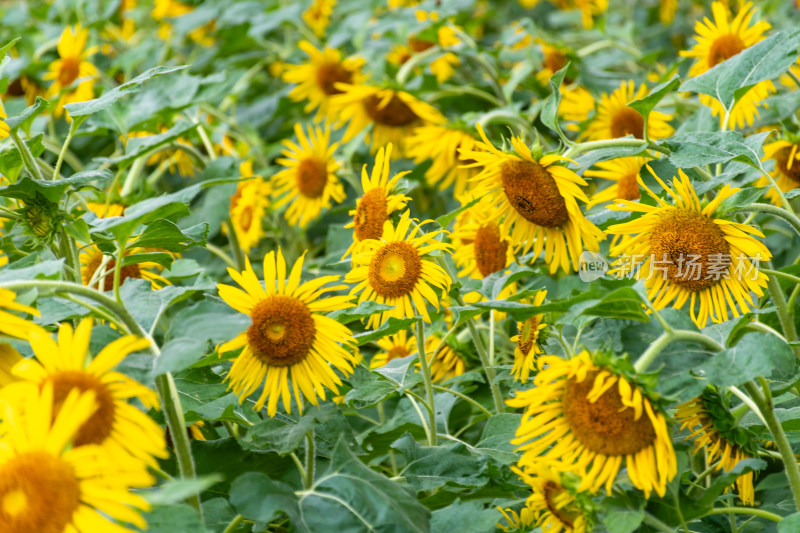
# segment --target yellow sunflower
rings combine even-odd
[[[466,373],[466,365],[463,358],[436,334],[431,334],[426,336],[425,343],[425,349],[430,367],[432,382],[440,382]]]
[[[313,406],[318,404],[317,396],[325,401],[325,388],[330,389],[335,397],[341,382],[335,370],[350,375],[357,358],[340,345],[354,343],[350,329],[321,313],[351,307],[351,296],[335,296],[322,298],[323,293],[344,288],[342,285],[322,287],[329,283],[339,281],[339,276],[321,276],[305,283],[300,283],[304,257],[299,257],[286,278],[286,263],[280,248],[276,256],[274,250],[264,257],[265,286],[258,280],[248,259],[245,272],[240,273],[228,268],[229,275],[245,290],[222,284],[217,285],[220,297],[234,309],[250,316],[252,321],[248,329],[218,348],[219,355],[242,348],[240,355],[236,357],[226,379],[239,398],[240,403],[263,386],[255,405],[259,411],[266,402],[268,415],[273,418],[277,411],[278,400],[282,399],[285,411],[291,412],[290,382],[298,408],[302,414],[303,404],[301,393]]]
[[[8,343],[0,343],[0,389],[16,380],[12,373],[12,369],[17,363],[23,359],[22,355]]]
[[[585,533],[587,529],[587,514],[577,501],[573,492],[562,483],[562,474],[543,463],[538,463],[531,466],[528,471],[524,472],[514,466],[510,467],[521,479],[531,487],[532,494],[527,498],[525,508],[520,512],[518,524],[532,528],[539,527],[544,533]]]
[[[125,206],[120,204],[99,202],[87,202],[87,207],[99,218],[104,218],[121,216],[124,214]]]
[[[542,59],[542,66],[535,76],[540,85],[547,87],[553,74],[565,67],[569,61],[568,50],[564,48],[550,44],[541,39],[537,38],[536,41],[541,47]],[[564,81],[565,85],[571,83],[571,79],[565,77]]]
[[[3,396],[14,402],[23,402],[30,387],[52,386],[55,400],[55,412],[72,389],[94,392],[98,409],[78,429],[73,441],[76,446],[92,444],[102,446],[111,455],[122,460],[129,456],[152,466],[157,466],[156,458],[167,458],[164,430],[143,412],[126,401],[136,397],[148,408],[157,407],[158,401],[155,392],[114,369],[126,356],[149,346],[148,340],[129,335],[116,340],[105,347],[92,359],[87,358],[92,325],[92,318],[82,319],[74,332],[70,324],[60,324],[57,342],[45,333],[34,333],[29,338],[35,358],[19,361],[11,371],[20,380],[3,388]]]
[[[94,82],[98,75],[98,69],[86,59],[97,51],[96,46],[86,48],[89,32],[78,24],[72,27],[67,27],[63,30],[57,46],[59,58],[50,64],[49,71],[42,78],[46,80],[54,80],[48,91],[48,99],[59,97],[53,113],[56,117],[61,115],[65,104],[89,100],[94,97]],[[75,87],[71,86],[78,80],[82,80]]]
[[[4,120],[0,120],[0,139],[8,138],[10,134],[10,127]],[[3,119],[7,118],[7,114],[2,104],[2,101],[0,101],[0,119]]]
[[[416,340],[413,335],[409,336],[409,332],[405,330],[401,330],[396,334],[381,338],[377,342],[378,347],[382,350],[373,356],[370,362],[369,368],[373,369],[381,367],[385,365],[390,361],[408,356],[417,352]]]
[[[627,82],[622,81],[620,87],[610,94],[603,93],[594,117],[581,137],[590,140],[603,140],[617,138],[632,135],[636,138],[644,139],[644,119],[639,112],[628,106],[630,102],[643,98],[648,94],[647,87],[643,84],[636,89],[633,80]],[[652,111],[649,116],[648,125],[648,136],[652,139],[658,139],[671,136],[674,130],[668,123],[672,116],[656,111]]]
[[[596,493],[602,486],[610,494],[615,479],[624,461],[630,481],[649,498],[652,491],[664,497],[667,482],[677,474],[677,462],[664,415],[654,407],[644,391],[626,378],[596,364],[589,353],[585,351],[569,360],[554,356],[540,356],[533,388],[520,392],[506,402],[509,406],[526,409],[513,442],[522,453],[517,466],[525,472],[544,461],[556,471],[574,472],[582,479],[576,490]]]
[[[284,215],[288,223],[304,228],[319,215],[322,210],[330,207],[332,202],[342,202],[346,196],[343,186],[335,174],[341,166],[333,156],[339,143],[330,144],[330,132],[327,126],[323,129],[311,126],[307,137],[299,123],[295,125],[295,132],[299,145],[289,140],[284,140],[283,158],[278,158],[276,162],[285,168],[273,176],[273,194],[277,199],[272,206],[276,209],[290,203]]]
[[[263,227],[262,220],[269,205],[269,199],[272,193],[272,188],[269,182],[258,175],[253,175],[252,161],[250,160],[241,163],[239,168],[242,179],[238,184],[235,194],[230,197],[230,214],[237,240],[245,254],[258,244],[265,234]]]
[[[487,138],[479,123],[477,128],[484,142],[478,143],[478,150],[460,150],[461,157],[476,160],[471,166],[482,166],[482,170],[474,179],[476,197],[489,193],[491,201],[497,208],[495,216],[508,224],[512,242],[521,246],[524,254],[533,247],[532,262],[545,250],[544,259],[554,274],[559,268],[569,273],[571,257],[573,270],[577,271],[579,258],[584,246],[591,251],[597,252],[603,233],[585,218],[576,200],[589,201],[580,187],[587,183],[570,169],[556,163],[566,158],[556,154],[546,155],[536,158],[519,137],[512,137],[510,141],[516,153],[506,153],[494,147]]]
[[[129,489],[152,486],[155,481],[147,472],[143,463],[109,456],[102,447],[91,445],[71,445],[82,427],[95,416],[102,403],[92,392],[66,391],[60,399],[52,384],[47,383],[41,390],[35,387],[29,388],[22,410],[5,405],[0,428],[0,522],[7,533],[130,533],[130,529],[111,521],[120,521],[145,530],[148,526],[140,513],[151,509],[146,500]],[[54,401],[61,406],[54,409]]]
[[[800,187],[800,153],[798,153],[800,142],[794,142],[787,140],[779,140],[764,145],[764,160],[775,160],[774,170],[769,173],[783,193],[787,192]],[[772,203],[778,206],[782,206],[781,196],[771,186],[766,195]],[[754,184],[760,187],[769,186],[770,182],[766,177],[762,177]]]
[[[298,43],[298,47],[310,57],[308,63],[299,65],[283,64],[282,78],[285,82],[298,84],[289,93],[289,98],[295,101],[308,100],[304,110],[307,114],[317,108],[315,120],[319,121],[324,117],[329,117],[328,105],[330,98],[334,95],[341,94],[341,90],[336,87],[336,83],[361,83],[363,76],[360,72],[365,60],[359,58],[347,58],[342,61],[341,54],[337,49],[325,48],[320,51],[307,41],[303,40]]]
[[[678,0],[659,0],[659,19],[662,24],[667,25],[671,25],[674,19],[678,6]]]
[[[595,100],[593,96],[586,88],[576,84],[568,87],[562,87],[560,92],[561,96],[561,100],[558,110],[558,115],[565,120],[576,122],[583,122],[587,120],[591,112],[595,110]],[[565,128],[570,131],[579,131],[579,124],[570,123]]]
[[[583,173],[584,177],[600,178],[613,182],[611,185],[594,194],[587,204],[587,208],[602,203],[619,200],[638,201],[641,196],[638,180],[640,176],[641,168],[647,163],[648,159],[636,156],[623,157],[595,163],[596,170],[588,170]]]
[[[467,188],[468,180],[477,173],[474,169],[463,167],[473,161],[461,158],[458,150],[475,150],[477,141],[473,136],[458,128],[439,125],[429,125],[415,128],[411,136],[406,139],[406,155],[418,165],[430,159],[432,163],[424,175],[429,185],[436,186],[442,191],[454,184],[454,196],[458,199],[463,197]]]
[[[718,460],[716,470],[730,471],[741,461],[755,456],[754,436],[748,431],[737,426],[734,418],[724,403],[719,393],[709,388],[704,391],[702,395],[677,407],[675,414],[677,421],[681,422],[681,430],[689,428],[691,438],[695,440],[695,453],[707,450],[709,466]],[[754,474],[752,471],[738,477],[736,481],[739,497],[745,505],[753,505],[755,500],[753,482]]]
[[[172,0],[155,0],[154,4],[154,8],[151,13],[153,19],[161,23],[158,32],[158,37],[163,40],[171,39],[173,27],[169,20],[184,16],[192,12],[195,7]],[[214,39],[208,34],[214,30],[216,24],[214,19],[205,24],[191,31],[186,35],[194,42],[203,46],[209,46],[214,44]]]
[[[370,316],[367,327],[374,329],[391,317],[409,318],[421,315],[424,321],[431,323],[426,304],[430,302],[438,311],[440,296],[434,288],[448,292],[451,280],[446,272],[427,256],[432,252],[449,250],[451,246],[436,239],[444,230],[433,231],[420,235],[421,225],[417,225],[409,232],[411,225],[410,213],[406,210],[395,228],[387,219],[381,239],[367,239],[360,242],[353,252],[353,269],[345,276],[345,281],[356,284],[351,291],[351,295],[358,294],[359,303],[369,300],[395,307]]]
[[[660,310],[672,302],[674,308],[679,309],[690,299],[691,317],[700,329],[706,326],[709,316],[715,323],[728,320],[728,306],[736,318],[749,311],[748,304],[753,305],[751,291],[762,297],[767,278],[750,259],[768,260],[772,256],[764,244],[755,239],[753,235],[763,238],[763,234],[756,228],[715,216],[715,212],[722,202],[739,190],[726,185],[716,194],[715,198],[703,206],[685,173],[679,169],[679,178],[673,178],[673,189],[669,188],[655,173],[650,171],[674,201],[673,205],[656,196],[639,177],[639,184],[655,201],[655,206],[623,200],[609,209],[644,213],[641,217],[629,222],[610,226],[605,232],[626,237],[610,248],[612,256],[621,256],[615,262],[620,272],[635,273],[637,279],[643,279],[655,309]]]
[[[80,255],[81,273],[84,285],[103,291],[113,291],[116,261],[113,255],[105,255],[95,244],[85,248]],[[122,266],[120,270],[120,286],[129,278],[150,280],[152,289],[156,290],[171,283],[156,271],[163,268],[160,264],[149,261],[144,261]],[[125,251],[125,257],[147,251],[141,248],[132,248]]]
[[[772,26],[764,20],[750,24],[757,11],[751,2],[741,3],[737,15],[733,18],[726,2],[716,1],[712,3],[713,21],[706,17],[702,21],[698,20],[695,25],[696,43],[692,49],[679,52],[682,57],[692,57],[696,59],[689,71],[689,76],[697,76],[764,39],[766,33]],[[758,83],[747,91],[731,110],[728,123],[735,128],[751,126],[764,99],[776,90],[772,82],[767,80]],[[724,123],[724,108],[719,101],[708,95],[700,95],[700,101],[711,108],[713,115],[720,117],[720,124]]]
[[[435,108],[404,91],[359,84],[335,83],[335,87],[343,92],[330,98],[330,113],[337,118],[337,128],[348,124],[342,142],[348,142],[365,129],[371,127],[370,133],[365,137],[365,142],[371,145],[371,153],[392,142],[396,149],[395,157],[405,157],[406,141],[416,127],[433,124],[443,124],[447,121]]]
[[[184,177],[193,176],[195,172],[194,160],[188,151],[180,148],[180,146],[185,146],[191,149],[193,143],[182,137],[175,139],[175,143],[178,147],[174,149],[161,149],[154,152],[147,160],[147,165],[153,165],[162,164],[167,165],[171,173],[177,173]],[[130,138],[145,137],[155,135],[155,133],[144,131],[133,131],[128,133],[124,140],[126,143]],[[159,129],[161,133],[168,131],[168,128],[162,125]]]
[[[368,239],[380,239],[383,233],[384,225],[392,213],[405,208],[410,198],[394,191],[400,179],[410,171],[399,172],[389,179],[391,157],[393,146],[390,142],[385,148],[381,148],[377,153],[371,174],[368,174],[366,164],[362,167],[361,180],[363,195],[356,201],[356,209],[349,211],[349,215],[353,216],[353,221],[343,227],[348,228],[353,228],[353,242],[345,254],[345,258],[356,248],[361,241]]]
[[[542,340],[540,336],[542,332],[548,325],[543,322],[544,316],[542,312],[517,324],[518,334],[509,339],[515,343],[514,358],[514,364],[511,371],[514,376],[514,379],[523,383],[527,382],[531,372],[535,370],[537,357],[544,352],[540,344]],[[547,294],[546,289],[538,290],[534,297],[528,301],[523,300],[522,303],[528,303],[534,306],[539,306],[543,304]]]
[[[15,302],[16,294],[10,290],[4,289],[0,289],[0,334],[25,339],[33,332],[43,331],[41,327],[8,311],[17,311],[39,317],[40,315],[37,309]]]
[[[325,31],[330,21],[333,10],[336,5],[336,0],[312,0],[310,6],[303,12],[301,16],[303,20],[312,30],[316,36],[321,38],[325,35]]]
[[[604,13],[607,10],[608,4],[607,0],[550,0],[559,10],[580,10],[582,23],[585,29],[593,28],[594,23],[594,17]],[[532,8],[539,4],[541,0],[519,0],[520,5],[525,8]]]

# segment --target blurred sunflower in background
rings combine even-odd
[[[160,165],[169,169],[172,174],[177,173],[181,176],[186,177],[193,176],[195,172],[195,162],[192,154],[194,150],[192,143],[187,138],[180,137],[173,142],[174,149],[160,149],[151,154],[147,160],[148,165]],[[130,131],[124,139],[125,144],[132,139],[152,136],[157,134],[147,131]],[[168,127],[162,126],[159,129],[161,134],[168,131]]]
[[[303,12],[301,16],[303,20],[311,29],[317,37],[324,37],[327,26],[330,22],[330,18],[336,5],[336,0],[312,0],[310,6]]]
[[[239,170],[242,180],[238,183],[236,192],[231,197],[229,210],[235,234],[242,251],[246,254],[259,243],[265,234],[262,221],[270,203],[269,199],[272,194],[271,184],[259,175],[254,175],[252,161],[248,160],[240,163]]]
[[[536,361],[539,355],[544,353],[540,343],[544,340],[543,330],[548,326],[543,322],[545,314],[541,313],[517,323],[518,334],[509,339],[515,343],[514,356],[514,362],[511,372],[515,380],[526,383],[530,375],[536,368]],[[533,298],[520,300],[519,302],[535,306],[539,306],[543,304],[547,294],[546,290],[542,289],[536,292]]]
[[[543,532],[550,533],[585,533],[592,530],[587,526],[592,523],[589,518],[589,514],[582,506],[571,489],[563,485],[562,478],[566,476],[544,463],[537,463],[524,472],[513,466],[511,468],[531,489],[531,495],[526,499],[525,506],[514,521],[517,529],[540,527]],[[511,524],[510,516],[506,515],[507,521]]]
[[[106,255],[94,244],[83,249],[79,258],[81,265],[81,275],[84,285],[106,292],[113,290],[116,262],[114,255]],[[128,279],[144,279],[150,281],[152,289],[156,290],[171,283],[157,272],[164,268],[160,264],[150,261],[143,261],[127,264],[123,264],[120,270],[120,287]],[[147,251],[141,248],[132,248],[125,250],[124,257],[126,258]]]
[[[612,225],[605,230],[608,234],[625,236],[609,249],[612,256],[621,256],[615,263],[618,273],[635,273],[637,279],[644,279],[648,295],[657,311],[672,303],[673,308],[680,309],[689,301],[691,317],[699,328],[704,328],[709,318],[714,322],[728,321],[728,306],[735,318],[748,311],[753,304],[751,291],[761,297],[767,284],[767,275],[757,270],[757,261],[771,259],[771,254],[765,245],[753,237],[765,237],[758,229],[715,214],[720,205],[739,190],[726,184],[711,201],[702,205],[686,174],[679,168],[679,177],[673,178],[672,189],[651,171],[655,178],[673,200],[674,206],[656,195],[639,179],[639,184],[655,202],[655,206],[621,199],[618,205],[608,205],[609,209],[637,212],[643,215],[630,222]]]
[[[301,413],[303,408],[302,396],[313,405],[318,405],[318,398],[325,400],[325,389],[329,389],[335,396],[341,383],[337,370],[346,376],[352,372],[357,360],[342,344],[354,344],[350,329],[322,313],[352,307],[351,297],[346,295],[322,297],[327,292],[346,288],[342,285],[324,286],[339,281],[339,275],[321,276],[301,284],[304,255],[295,262],[287,279],[285,259],[280,247],[277,252],[269,252],[264,259],[265,286],[258,280],[247,258],[245,271],[240,273],[229,268],[228,273],[244,291],[223,283],[217,286],[221,298],[234,309],[251,317],[252,322],[247,330],[217,348],[220,355],[240,349],[226,378],[241,402],[264,386],[254,405],[258,411],[266,404],[268,416],[275,416],[280,398],[286,412],[291,413],[292,392]]]
[[[336,174],[341,164],[333,157],[339,143],[330,143],[330,130],[326,125],[323,129],[309,125],[307,136],[299,124],[295,124],[294,129],[298,144],[288,140],[282,141],[286,148],[282,152],[283,157],[275,161],[285,168],[272,177],[274,203],[272,208],[277,209],[289,204],[283,216],[291,224],[304,228],[325,209],[329,208],[333,202],[341,203],[346,197],[345,191]]]
[[[593,194],[587,204],[587,208],[606,202],[623,200],[636,201],[640,199],[641,195],[638,181],[642,167],[646,165],[649,160],[638,156],[622,157],[596,163],[593,168],[585,171],[583,177],[599,178],[612,182],[609,186]]]
[[[410,331],[400,330],[398,333],[384,337],[378,340],[377,345],[382,350],[375,354],[370,361],[369,368],[373,369],[381,367],[393,360],[403,358],[417,352],[416,340],[414,336],[409,334]]]
[[[580,123],[586,121],[595,109],[596,103],[593,95],[584,87],[580,85],[574,84],[573,85],[561,88],[561,101],[558,108],[558,115],[565,120]],[[569,131],[579,131],[580,125],[573,123],[568,123],[565,128]]]
[[[41,327],[36,324],[8,311],[15,311],[39,317],[40,315],[39,311],[32,307],[15,302],[16,294],[12,291],[0,288],[0,334],[18,338],[25,339],[33,332],[43,331]]]
[[[87,59],[97,51],[97,46],[86,48],[89,34],[88,30],[78,24],[71,27],[66,27],[61,34],[57,47],[59,59],[53,61],[43,79],[48,80],[54,80],[47,93],[48,99],[58,98],[53,111],[54,116],[59,117],[63,111],[63,106],[70,103],[87,101],[94,97],[94,83],[99,74],[97,68]]]
[[[607,0],[551,0],[551,3],[561,10],[580,10],[582,24],[584,28],[588,29],[594,27],[594,18],[602,14],[607,10],[608,4]],[[536,7],[542,0],[518,0],[521,6],[528,9]]]
[[[413,158],[417,165],[429,160],[431,164],[425,173],[426,182],[442,191],[454,185],[453,193],[456,199],[462,199],[467,189],[469,179],[478,173],[475,169],[463,167],[475,161],[460,158],[459,150],[475,150],[478,141],[470,134],[455,126],[429,125],[415,128],[411,136],[406,139],[406,153],[409,158]]]
[[[785,193],[800,187],[800,153],[798,153],[800,142],[782,139],[764,145],[764,156],[762,160],[774,160],[774,169],[769,173],[781,191]],[[765,194],[773,204],[779,206],[783,205],[781,195],[770,185],[770,181],[765,177],[760,177],[754,185],[761,187],[770,186]]]
[[[697,76],[764,39],[766,33],[772,26],[767,22],[762,20],[750,25],[757,11],[752,2],[740,2],[737,15],[733,16],[726,2],[716,1],[712,3],[713,21],[707,17],[695,23],[696,43],[689,51],[680,51],[681,57],[693,57],[695,61],[688,72],[690,76]],[[753,125],[754,119],[759,114],[758,110],[765,98],[777,90],[771,80],[766,80],[756,84],[747,91],[733,107],[728,118],[728,124],[735,128]],[[700,102],[710,107],[714,116],[719,116],[721,125],[724,125],[725,111],[723,105],[710,95],[699,95]]]
[[[462,375],[466,372],[466,364],[464,359],[448,344],[438,335],[434,333],[426,336],[425,343],[425,348],[430,368],[432,382],[441,382],[454,377]]]
[[[603,140],[624,137],[630,135],[638,139],[644,139],[644,117],[636,110],[627,106],[633,101],[641,99],[648,94],[647,87],[643,84],[636,89],[634,81],[621,81],[621,86],[610,94],[603,93],[596,109],[596,113],[584,132],[581,134],[581,138],[591,140]],[[675,130],[667,123],[674,117],[658,111],[651,111],[648,120],[647,127],[648,139],[659,139],[671,136]]]

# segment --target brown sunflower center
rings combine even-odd
[[[429,49],[434,46],[435,43],[425,40],[414,37],[409,37],[408,41],[408,45],[409,49],[417,53],[422,52]]]
[[[296,170],[297,180],[297,186],[301,194],[308,198],[319,198],[323,193],[328,180],[328,171],[326,162],[316,157],[311,157],[301,160]]]
[[[405,357],[409,355],[409,351],[405,347],[401,345],[396,345],[387,351],[387,362],[392,360],[401,358]]]
[[[708,58],[709,68],[714,66],[736,55],[745,48],[745,44],[739,36],[734,34],[728,34],[716,38],[712,44],[709,51]]]
[[[45,452],[29,452],[15,456],[0,468],[0,522],[3,530],[15,533],[63,533],[80,505],[80,488],[72,467],[61,459]]]
[[[401,241],[394,241],[386,244],[376,251],[369,265],[368,278],[371,286],[376,293],[385,297],[400,297],[410,294],[421,276],[422,270],[422,262],[417,251],[411,244]]]
[[[142,278],[142,273],[139,264],[133,264],[122,266],[120,274],[120,286],[129,278]],[[103,254],[98,252],[95,256],[90,259],[86,266],[85,281],[88,284],[95,274],[102,262],[103,258]],[[113,290],[113,286],[114,272],[116,261],[112,259],[104,266],[105,274],[102,282],[104,291],[109,291]],[[97,287],[101,284],[97,281],[94,286]]]
[[[253,218],[253,210],[252,206],[245,206],[240,214],[239,221],[240,227],[245,231],[249,230],[252,224]]]
[[[687,209],[677,209],[666,212],[651,231],[650,243],[653,265],[654,275],[664,275],[672,282],[690,291],[698,291],[719,283],[731,263],[730,248],[723,232],[710,218],[695,211]]]
[[[407,126],[416,122],[419,118],[409,106],[397,95],[393,95],[386,105],[381,105],[383,100],[374,94],[364,100],[364,107],[367,113],[375,123],[392,127],[400,127]]]
[[[516,211],[525,219],[537,225],[550,228],[560,227],[569,219],[565,201],[559,191],[556,183],[551,174],[537,162],[529,161],[510,160],[502,164],[501,171],[501,178],[507,198]]]
[[[111,434],[115,419],[115,410],[114,399],[107,385],[103,384],[97,377],[82,371],[66,370],[52,375],[49,379],[53,386],[53,396],[54,414],[58,414],[62,404],[73,389],[77,389],[81,392],[94,391],[97,409],[91,417],[81,426],[72,443],[76,446],[92,444],[102,444]]]
[[[542,491],[545,504],[549,512],[563,525],[570,530],[574,527],[574,522],[576,517],[575,513],[568,513],[563,509],[558,507],[554,499],[565,489],[553,481],[546,481],[542,488]]]
[[[520,324],[519,338],[517,344],[518,349],[526,356],[529,354],[538,337],[538,330],[539,322],[536,317],[531,317]]]
[[[790,165],[790,157],[794,146],[787,146],[777,151],[774,156],[776,163],[776,167],[779,171],[782,174],[794,182],[795,182],[795,188],[800,186],[800,150],[796,150],[795,156]]]
[[[639,200],[641,196],[639,185],[637,181],[638,173],[630,173],[622,176],[619,180],[617,186],[617,198],[632,201]]]
[[[643,413],[638,420],[634,419],[635,409],[626,407],[623,403],[616,385],[612,386],[593,403],[586,399],[593,387],[598,371],[589,371],[582,382],[578,382],[574,377],[567,380],[562,403],[564,415],[571,431],[582,445],[592,452],[608,456],[621,456],[634,454],[654,443],[656,439],[655,429],[647,415]]]
[[[544,55],[544,66],[552,72],[554,73],[562,69],[567,63],[567,56],[563,51],[553,48],[548,48]]]
[[[383,187],[376,187],[365,193],[358,203],[356,209],[356,213],[354,219],[354,230],[356,238],[360,241],[367,239],[379,239],[382,235],[384,223],[387,219],[388,204]]]
[[[502,239],[499,228],[495,223],[488,223],[477,230],[473,244],[475,257],[477,266],[482,276],[486,277],[507,267],[506,263],[508,247],[508,242]]]
[[[619,109],[612,115],[610,129],[613,138],[624,137],[628,135],[632,135],[638,139],[643,139],[644,135],[644,120],[642,116],[638,111],[626,106]]]
[[[71,84],[77,79],[80,71],[80,64],[78,59],[73,57],[67,57],[62,59],[58,75],[58,82],[63,87],[69,86]]]
[[[319,66],[316,71],[316,77],[317,83],[321,90],[327,95],[333,95],[340,94],[343,92],[335,87],[335,83],[352,83],[352,73],[345,68],[340,62],[328,62]]]
[[[316,327],[310,310],[304,303],[296,298],[284,295],[271,295],[257,303],[251,312],[252,322],[247,331],[248,344],[257,358],[270,365],[279,367],[290,366],[303,361],[308,355],[316,337]]]

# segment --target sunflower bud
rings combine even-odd
[[[55,237],[64,219],[63,215],[56,204],[37,194],[35,199],[27,201],[25,206],[18,211],[20,214],[20,220],[23,226],[23,231],[30,236],[35,243],[37,247],[51,243]]]

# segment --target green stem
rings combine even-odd
[[[592,141],[580,143],[574,145],[564,153],[564,157],[573,158],[585,152],[601,149],[623,147],[637,147],[643,150],[650,145],[645,141],[640,139],[618,138],[608,140]]]
[[[124,240],[119,243],[119,249],[114,267],[113,288],[114,298],[121,303],[120,287],[121,283],[121,273],[126,244]]]
[[[40,169],[26,143],[20,138],[18,133],[13,128],[9,132],[10,137],[18,149],[22,160],[29,173],[37,180],[43,181],[43,177]]]
[[[82,117],[72,120],[67,136],[61,148],[53,174],[53,180],[58,180],[60,176],[60,169],[62,165],[69,145],[75,133],[80,125],[83,121]]]
[[[784,293],[781,289],[776,277],[769,274],[767,287],[772,300],[775,305],[778,317],[786,340],[789,344],[797,358],[800,359],[800,345],[797,344],[798,338],[796,327],[790,314],[788,308]],[[772,266],[769,261],[767,266]]]
[[[780,271],[762,268],[759,268],[760,271],[766,274],[784,278],[800,285],[800,277],[796,276]]]
[[[305,466],[305,472],[304,485],[307,490],[309,490],[313,487],[315,474],[316,455],[315,450],[315,433],[313,428],[305,435],[306,441]]]
[[[244,520],[244,517],[240,514],[236,515],[223,532],[224,533],[233,533],[237,528]]]
[[[652,363],[664,348],[672,342],[679,341],[690,341],[702,344],[710,348],[715,351],[721,351],[725,348],[709,337],[700,333],[684,330],[672,330],[665,332],[654,341],[635,363],[634,367],[637,372],[644,372]]]
[[[141,156],[134,160],[127,175],[119,195],[124,198],[128,196],[132,193],[139,175],[146,164],[147,156]]]
[[[80,281],[81,277],[81,272],[77,249],[75,242],[62,226],[60,234],[60,252],[66,263],[64,271],[68,280],[76,283]]]
[[[233,257],[235,263],[238,271],[245,271],[245,255],[241,247],[236,234],[231,216],[229,216],[225,223],[227,226],[227,234]]]
[[[800,469],[791,446],[783,429],[774,412],[772,402],[766,399],[754,382],[750,381],[745,383],[743,386],[758,408],[765,420],[784,463],[785,472],[788,478],[796,509],[800,510]]]
[[[707,512],[705,516],[724,514],[745,514],[765,518],[775,522],[779,522],[784,518],[781,516],[761,509],[746,507],[722,507],[720,508],[715,508]]]
[[[452,390],[443,386],[433,385],[433,389],[439,391],[448,393],[460,398],[466,401],[476,407],[485,414],[489,417],[491,417],[492,413],[478,402],[466,395],[457,391]]]
[[[743,206],[732,209],[729,213],[746,212],[759,212],[769,214],[783,219],[790,224],[795,231],[800,235],[800,219],[792,213],[784,209],[768,204],[758,203],[754,203],[747,206]]]
[[[643,523],[647,524],[655,529],[664,533],[674,533],[674,530],[652,515],[646,512],[644,514]]]
[[[433,387],[432,383],[430,367],[425,349],[424,328],[424,323],[421,317],[417,321],[416,336],[417,352],[422,372],[426,395],[430,429],[429,436],[429,446],[437,446],[437,439],[436,418]],[[432,359],[437,355],[434,351]]]

